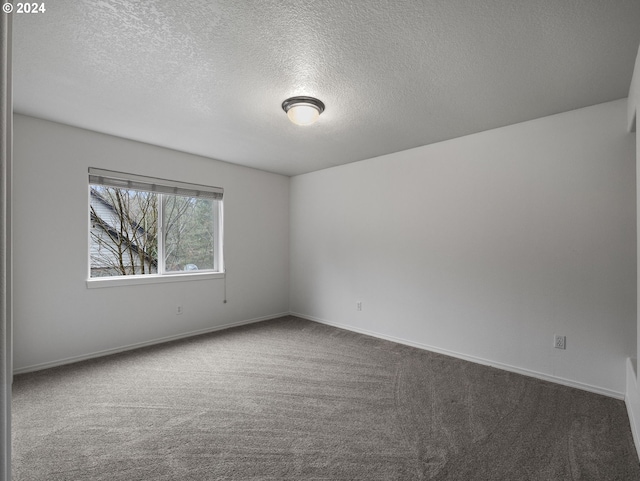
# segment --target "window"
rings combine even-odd
[[[90,168],[89,173],[89,235],[90,279],[101,278],[120,278],[124,276],[151,277],[210,274],[223,272],[222,251],[222,207],[223,189]]]

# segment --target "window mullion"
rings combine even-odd
[[[157,194],[159,198],[158,199],[158,237],[157,241],[158,263],[158,274],[163,275],[165,272],[164,252],[165,248],[165,230],[164,207],[164,194]]]

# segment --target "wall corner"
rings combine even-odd
[[[640,458],[640,392],[638,388],[637,367],[637,360],[633,358],[627,358],[626,367],[626,384],[625,403],[629,417],[630,425],[634,443],[639,456]]]
[[[628,96],[628,110],[627,127],[629,132],[632,132],[636,130],[636,122],[637,110],[640,99],[640,48],[639,50],[636,59],[633,73]]]

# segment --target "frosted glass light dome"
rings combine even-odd
[[[324,110],[324,105],[320,100],[310,97],[293,97],[284,101],[282,105],[283,110],[286,112],[288,117],[293,124],[304,126],[313,124]]]

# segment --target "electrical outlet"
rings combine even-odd
[[[554,338],[554,347],[558,349],[566,349],[566,336],[555,335]]]
[[[357,312],[358,311],[362,311],[362,302],[360,301],[358,301],[356,305]]]
[[[183,311],[183,309],[182,305],[177,305],[176,308],[176,315],[182,315]]]

